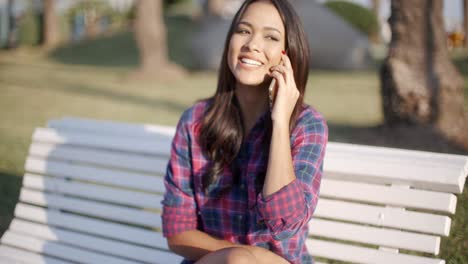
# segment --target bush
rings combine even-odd
[[[336,14],[341,17],[359,31],[368,36],[371,36],[378,33],[379,29],[379,24],[377,19],[375,15],[368,9],[357,4],[345,1],[330,1],[325,3],[326,7]]]
[[[21,16],[18,27],[18,41],[19,45],[39,45],[42,39],[41,33],[42,31],[42,16],[36,13],[32,8],[28,8],[28,10]]]

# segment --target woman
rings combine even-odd
[[[184,263],[294,263],[311,263],[312,259],[306,250],[307,224],[312,216],[318,197],[325,147],[327,140],[327,127],[323,117],[311,107],[303,104],[303,100],[308,74],[308,45],[298,17],[289,3],[284,0],[247,0],[240,8],[233,21],[228,33],[220,68],[217,90],[212,98],[199,102],[183,113],[177,127],[165,181],[166,191],[163,203],[163,230],[171,250],[185,258]],[[274,78],[276,95],[273,103],[268,87]]]

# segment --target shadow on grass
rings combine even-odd
[[[95,39],[82,41],[82,42],[61,47],[51,52],[49,56],[53,59],[62,63],[73,65],[87,65],[107,67],[113,67],[136,68],[138,65],[138,49],[134,37],[133,32],[127,31],[125,32],[119,32],[109,36],[101,36]],[[191,39],[191,35],[195,28],[193,21],[189,17],[183,16],[172,16],[165,19],[167,30],[167,35],[169,54],[169,58],[176,63],[188,69],[192,69],[193,65],[190,48]]]
[[[369,145],[418,150],[436,152],[457,154],[468,155],[468,151],[466,151],[444,139],[439,133],[429,126],[416,126],[402,125],[394,127],[376,126],[352,126],[334,123],[329,123],[329,141]]]
[[[21,186],[22,177],[8,172],[0,171],[0,238],[8,227],[13,217],[14,209],[18,200],[19,195],[19,191]]]
[[[54,85],[49,85],[46,83],[38,84],[35,86],[31,86],[27,84],[21,86],[32,89],[50,90],[90,97],[126,103],[154,108],[167,109],[174,112],[181,112],[187,108],[187,104],[177,103],[171,100],[167,100],[155,98],[148,98],[142,95],[137,95],[126,93],[111,89],[105,89],[87,84],[79,84],[72,82],[67,82],[56,80],[58,81],[54,81]],[[0,82],[0,84],[8,84],[8,82]],[[14,83],[18,85],[18,82]]]

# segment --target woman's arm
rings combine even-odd
[[[285,259],[264,248],[239,244],[235,244],[225,240],[215,238],[205,233],[198,230],[191,230],[173,236],[168,239],[169,248],[175,253],[182,256],[187,259],[192,260],[199,260],[203,258],[204,263],[216,263],[210,260],[219,260],[227,257],[230,252],[223,249],[236,248],[241,248],[246,250],[252,254],[255,257],[256,263],[264,264],[275,263],[288,263]]]

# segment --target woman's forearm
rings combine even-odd
[[[276,192],[293,181],[295,179],[295,175],[292,161],[290,139],[289,127],[287,123],[282,124],[273,122],[273,125],[269,156],[268,167],[263,188],[263,197],[266,197]]]
[[[232,243],[225,240],[215,238],[199,230],[191,230],[179,234],[172,237],[168,238],[168,243],[171,250],[175,253],[182,256],[187,259],[197,261],[206,255],[226,248],[241,247],[250,251],[256,258],[259,264],[268,263],[288,263],[285,259],[274,253],[266,249],[260,247],[238,244]]]
[[[176,235],[172,237],[168,238],[168,244],[170,249],[175,253],[182,256],[187,259],[192,260],[197,260],[209,253],[225,248],[232,247],[236,246],[236,244],[229,242],[229,241],[215,238],[201,231],[197,230],[191,230]]]

